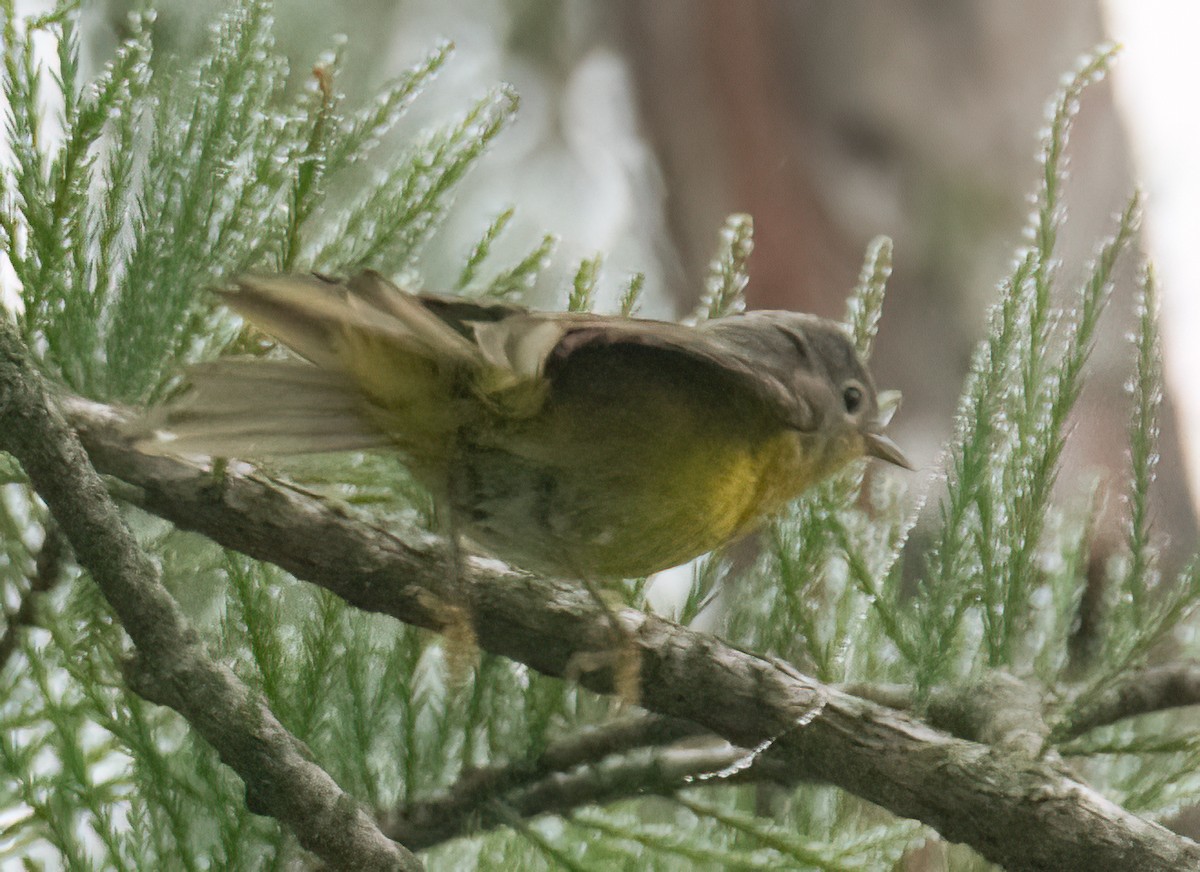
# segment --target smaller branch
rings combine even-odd
[[[653,795],[669,796],[691,787],[784,779],[783,769],[760,759],[743,769],[737,766],[749,758],[749,751],[718,741],[701,747],[642,748],[632,753],[564,771],[553,772],[540,779],[521,784],[514,790],[497,793],[479,793],[470,807],[453,807],[447,802],[449,795],[400,808],[385,816],[381,826],[386,835],[420,851],[447,840],[546,814],[567,816],[582,807]]]
[[[1124,676],[1110,688],[1071,714],[1060,730],[1061,739],[1075,738],[1093,729],[1110,724],[1122,719],[1183,706],[1200,705],[1200,662],[1179,662],[1137,670]]]
[[[983,682],[965,687],[936,688],[931,691],[925,713],[931,725],[964,739],[1026,748],[1033,752],[1047,740],[1056,744],[1076,738],[1091,730],[1128,718],[1175,708],[1200,704],[1200,663],[1190,661],[1165,664],[1129,672],[1111,687],[1074,711],[1053,730],[1049,730],[1042,715],[1042,696],[1037,689],[1004,673],[995,673]],[[914,689],[908,684],[849,683],[838,687],[842,691],[899,711],[912,711],[915,707]]]
[[[48,592],[56,585],[62,576],[62,570],[68,549],[68,544],[51,518],[45,525],[44,540],[36,560],[34,575],[30,578],[30,586],[20,600],[18,607],[8,615],[3,634],[0,638],[0,670],[4,669],[16,648],[21,630],[33,624],[36,616],[36,606],[41,594]]]
[[[685,738],[709,734],[697,725],[678,719],[649,715],[588,728],[552,743],[537,758],[465,771],[456,783],[443,792],[420,802],[398,807],[382,816],[384,834],[418,850],[462,834],[479,825],[487,808],[498,800],[511,809],[514,795],[537,790],[539,782],[561,778],[568,770],[593,766],[606,758],[648,746],[663,746]],[[491,815],[489,826],[500,824],[504,818]]]
[[[545,779],[516,794],[507,804],[526,818],[542,814],[568,815],[580,807],[651,795],[670,796],[681,790],[704,785],[742,783],[766,780],[755,766],[737,770],[738,764],[747,759],[748,751],[721,742],[703,747],[675,747],[644,751],[591,767]]]

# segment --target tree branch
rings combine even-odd
[[[995,744],[1008,742],[1033,747],[1048,739],[1063,742],[1123,719],[1180,707],[1200,705],[1200,663],[1190,661],[1164,664],[1131,671],[1106,690],[1069,711],[1065,719],[1051,727],[1042,720],[1041,706],[1030,696],[1036,689],[1003,672],[995,673],[986,681],[963,688],[935,688],[930,694],[925,711],[931,724],[962,738]],[[839,686],[842,691],[906,712],[913,708],[915,695],[912,686],[901,684],[851,683]]]
[[[410,852],[384,837],[373,822],[308,755],[302,744],[284,729],[264,704],[230,670],[212,659],[159,579],[156,568],[127,529],[79,441],[48,396],[47,388],[9,322],[0,315],[0,448],[15,456],[74,550],[78,563],[92,575],[139,651],[129,672],[133,689],[180,712],[246,783],[249,808],[276,817],[291,828],[302,845],[337,868],[419,870],[422,866]]]
[[[650,615],[624,608],[618,614],[640,656],[643,707],[666,716],[689,719],[742,748],[769,744],[763,754],[794,777],[831,783],[903,816],[924,821],[950,840],[969,843],[985,857],[1010,869],[1136,868],[1143,871],[1200,868],[1200,846],[1111,803],[1064,769],[1015,751],[955,739],[908,716],[823,685],[785,666]],[[277,565],[340,596],[357,607],[435,630],[448,623],[439,601],[469,604],[481,647],[551,675],[563,676],[580,655],[612,648],[608,618],[577,585],[508,571],[493,561],[466,560],[456,590],[448,589],[443,546],[434,536],[386,533],[300,492],[280,486],[243,465],[230,465],[219,480],[203,467],[174,458],[139,456],[121,435],[122,412],[73,399],[69,409],[98,468],[133,485],[136,503],[182,528],[201,532],[223,545]],[[611,669],[582,675],[583,684],[599,692],[613,692]]]
[[[664,748],[677,740],[710,735],[692,722],[649,715],[588,728],[550,744],[537,758],[465,771],[453,786],[430,798],[400,806],[381,816],[384,833],[418,851],[449,839],[505,823],[508,817],[495,811],[499,804],[526,817],[550,812],[566,813],[578,805],[634,796],[649,792],[670,793],[687,785],[686,777],[718,771],[748,754],[721,741],[718,748]]]
[[[61,577],[67,544],[53,520],[46,522],[43,542],[36,559],[35,570],[28,589],[21,597],[17,608],[7,615],[4,631],[0,638],[0,671],[4,668],[16,648],[22,628],[34,624],[37,600],[55,586]]]
[[[568,771],[553,773],[512,790],[493,794],[485,791],[465,802],[446,803],[440,798],[409,805],[385,816],[382,825],[386,834],[419,850],[459,836],[508,824],[513,813],[525,819],[543,814],[568,815],[580,807],[651,795],[672,795],[685,788],[699,786],[702,778],[732,767],[747,757],[747,751],[725,744],[703,747],[677,747],[646,749]],[[719,779],[721,784],[763,780],[763,775],[746,768]]]
[[[1064,739],[1077,737],[1093,729],[1113,723],[1121,719],[1183,706],[1200,705],[1200,664],[1193,662],[1168,664],[1137,670],[1122,677],[1116,684],[1076,711],[1062,728],[1061,734]]]
[[[978,680],[962,686],[934,688],[929,694],[923,711],[930,724],[957,737],[1019,752],[1027,756],[1037,756],[1046,745],[1051,731],[1043,716],[1043,689],[1002,670],[993,670]],[[896,684],[851,683],[839,687],[843,691],[901,711],[912,710],[915,695],[912,686]]]

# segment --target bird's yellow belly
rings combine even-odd
[[[768,436],[747,437],[741,431],[673,439],[668,432],[656,440],[638,442],[637,458],[606,456],[630,442],[605,440],[603,430],[593,442],[578,441],[575,458],[529,458],[498,449],[475,448],[461,455],[450,494],[461,528],[476,542],[499,557],[529,569],[574,577],[636,577],[677,565],[730,541],[807,487],[817,475],[819,462],[815,445],[807,445],[796,431],[778,430]]]

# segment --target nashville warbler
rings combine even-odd
[[[512,305],[408,293],[368,271],[344,282],[317,275],[249,276],[221,294],[228,306],[303,359],[227,358],[189,368],[187,390],[152,414],[147,424],[157,435],[142,443],[161,453],[263,458],[285,454],[368,449],[392,449],[451,514],[453,527],[485,550],[526,569],[573,577],[635,577],[679,564],[730,541],[853,458],[868,455],[908,467],[902,452],[885,434],[874,384],[841,325],[814,316],[782,311],[758,311],[710,320],[694,326],[617,316],[536,312]]]

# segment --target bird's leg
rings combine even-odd
[[[448,586],[448,596],[437,604],[442,622],[441,631],[443,635],[447,662],[448,681],[453,687],[463,684],[479,659],[479,651],[471,606],[465,594],[465,555],[457,522],[448,501],[441,501],[436,510],[446,543]]]
[[[617,613],[606,601],[598,587],[586,574],[580,572],[577,576],[593,600],[603,611],[617,641],[613,648],[605,651],[581,651],[573,655],[567,664],[566,673],[567,680],[577,680],[580,675],[607,667],[612,668],[614,691],[620,700],[629,704],[637,704],[640,698],[641,655],[634,636],[621,622]]]

